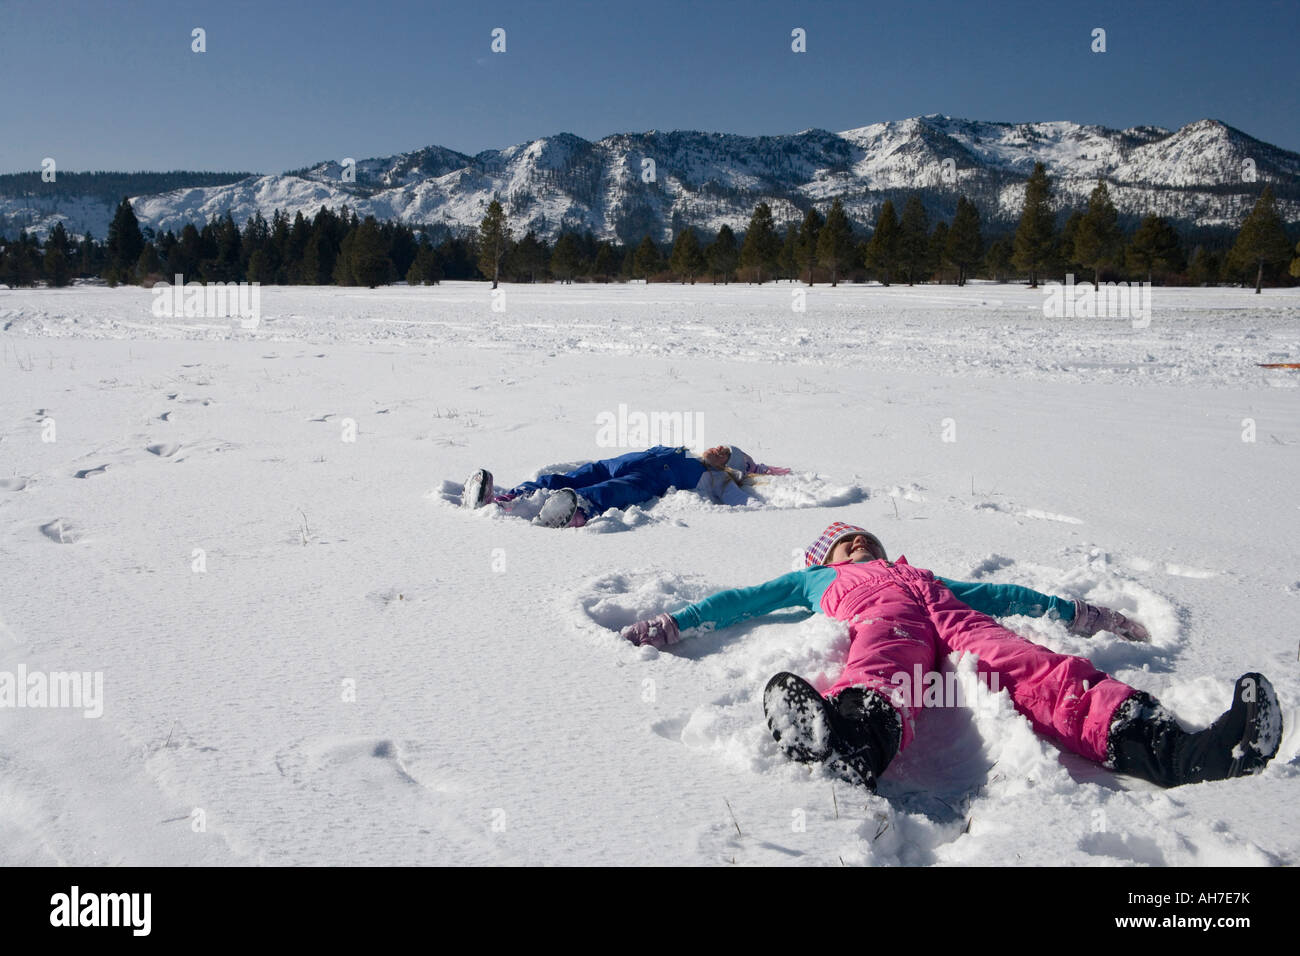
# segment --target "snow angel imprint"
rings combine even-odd
[[[788,759],[806,763],[824,763],[833,773],[872,790],[896,753],[912,744],[918,696],[900,693],[896,676],[936,670],[941,656],[956,651],[975,653],[981,680],[1007,690],[1017,711],[1028,718],[1035,730],[1068,750],[1113,769],[1169,787],[1257,773],[1278,753],[1282,729],[1281,710],[1271,684],[1258,672],[1239,677],[1230,709],[1204,731],[1185,732],[1158,700],[1107,675],[1085,658],[1058,654],[1002,627],[994,617],[1058,615],[1075,635],[1090,636],[1104,630],[1134,641],[1148,640],[1146,629],[1117,611],[1044,594],[1016,585],[952,581],[911,565],[903,557],[890,561],[880,540],[863,528],[836,522],[805,551],[805,567],[754,587],[726,590],[684,608],[622,629],[622,636],[637,645],[667,646],[682,639],[683,633],[705,625],[720,628],[786,607],[804,607],[849,623],[851,640],[842,674],[823,696],[797,675],[779,672],[765,686],[764,706],[770,730]]]

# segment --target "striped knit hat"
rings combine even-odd
[[[827,557],[838,542],[847,537],[862,535],[867,538],[872,552],[880,559],[887,560],[887,555],[883,545],[877,537],[863,528],[841,522],[834,522],[825,529],[821,535],[805,552],[805,566],[814,566],[824,564]]]

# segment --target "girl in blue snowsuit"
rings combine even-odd
[[[750,499],[743,486],[750,474],[784,474],[789,470],[757,463],[737,446],[716,446],[697,456],[684,447],[655,446],[644,451],[631,452],[618,457],[590,462],[568,472],[544,475],[499,494],[491,489],[491,474],[483,470],[474,473],[466,483],[465,505],[470,507],[489,503],[506,504],[515,499],[542,490],[564,493],[547,502],[538,523],[554,526],[581,526],[587,519],[610,509],[621,509],[666,495],[671,488],[696,490],[717,504],[742,505]]]

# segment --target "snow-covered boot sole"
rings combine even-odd
[[[564,528],[569,526],[573,523],[578,507],[578,499],[576,493],[571,489],[564,488],[556,490],[548,497],[534,521],[539,525],[550,528]]]
[[[877,778],[870,765],[869,755],[861,751],[853,752],[836,726],[841,720],[830,703],[803,679],[789,672],[782,672],[770,679],[764,691],[763,704],[769,728],[783,753],[790,760],[801,763],[823,763],[828,771],[849,783],[875,791]]]
[[[471,474],[465,482],[461,505],[465,508],[477,509],[492,502],[495,494],[493,474],[485,469],[478,469]]]
[[[1253,774],[1261,770],[1278,752],[1282,735],[1282,718],[1280,705],[1276,693],[1268,679],[1259,673],[1249,673],[1239,678],[1234,689],[1233,704],[1224,718],[1228,735],[1236,738],[1228,776],[1235,777]],[[1240,736],[1236,736],[1236,716],[1240,712],[1242,721]]]

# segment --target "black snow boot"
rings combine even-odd
[[[771,678],[764,691],[764,707],[770,729],[785,755],[792,760],[803,763],[823,762],[832,773],[853,784],[875,791],[877,780],[896,754],[901,740],[901,721],[895,709],[879,693],[859,688],[846,689],[831,700],[824,699],[810,684],[796,675],[783,671]]]
[[[1137,776],[1165,787],[1225,779],[1258,773],[1277,753],[1282,735],[1282,717],[1278,699],[1269,681],[1259,673],[1248,673],[1237,680],[1231,707],[1209,727],[1199,732],[1184,732],[1170,713],[1153,697],[1140,691],[1121,703],[1109,732],[1107,765],[1119,772]]]

